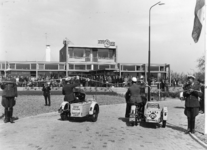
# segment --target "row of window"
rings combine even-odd
[[[38,68],[38,70],[65,70],[65,65],[63,64],[38,64],[38,66],[37,68],[37,64],[11,64],[13,63],[9,64],[9,68],[7,64],[7,68],[13,69],[30,70],[36,70]],[[92,70],[92,65],[90,64],[69,64],[69,69],[72,70]],[[93,70],[97,70],[101,69],[99,70],[110,69],[108,68],[114,69],[115,67],[115,65],[110,65],[104,64],[106,65],[100,65],[96,64],[94,65],[93,66]],[[2,64],[0,68],[1,69],[5,69],[5,64]]]
[[[37,67],[37,64],[16,64],[12,63],[8,65],[8,63],[6,68],[15,69],[21,69],[25,70],[36,69],[38,68],[40,70],[45,70],[43,69],[48,70],[63,70],[65,69],[65,65],[63,64],[38,64],[39,67]],[[0,69],[5,69],[5,64],[0,64]]]
[[[72,70],[92,70],[92,65],[91,64],[87,65],[83,64],[69,64],[69,69]],[[115,69],[115,65],[100,65],[94,64],[93,66],[93,70],[99,70],[110,69],[108,68],[112,69]]]
[[[72,58],[81,58],[86,57],[90,58],[91,53],[92,55],[92,57],[97,57],[101,59],[113,59],[113,58],[115,54],[115,49],[93,49],[77,48],[69,48],[69,57]]]
[[[143,66],[139,66],[131,65],[133,66],[127,65],[128,66],[122,65],[122,69],[120,70],[125,71],[145,71],[145,67]],[[165,67],[163,66],[150,66],[150,70],[153,71],[165,71]],[[146,68],[147,70],[149,69],[147,68]]]
[[[41,70],[65,70],[65,64],[38,64],[38,69]],[[10,69],[14,69],[33,70],[37,69],[37,64],[17,64],[11,63],[9,66]],[[90,64],[69,64],[69,69],[74,70],[92,70],[92,65]],[[145,67],[144,66],[128,65],[122,65],[121,71],[145,71]],[[93,70],[102,70],[110,68],[114,69],[115,67],[115,65],[107,65],[109,64],[102,65],[94,64],[93,66]],[[151,66],[150,69],[152,71],[165,71],[165,67],[163,66]],[[0,69],[5,69],[5,64],[0,64]],[[7,65],[6,69],[7,67],[8,69],[8,64]]]

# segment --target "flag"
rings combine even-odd
[[[195,15],[194,21],[194,25],[192,33],[192,37],[195,43],[197,43],[199,39],[202,28],[202,24],[204,15],[204,12],[205,0],[197,0],[196,3],[194,15]]]

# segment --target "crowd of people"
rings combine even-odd
[[[81,86],[86,87],[112,87],[110,86],[119,87],[126,87],[130,86],[132,78],[133,77],[129,75],[125,76],[111,75],[113,76],[107,75],[91,75],[89,76],[80,76],[80,82]],[[53,87],[62,87],[64,83],[66,77],[64,76],[56,77],[58,76],[39,76],[36,78],[37,77],[27,76],[10,76],[15,79],[16,79],[17,87],[42,87],[43,83],[48,82],[50,82],[50,86]],[[168,80],[164,80],[163,82],[164,84],[164,88],[167,88],[169,84]],[[152,79],[151,85],[159,85],[159,83],[157,83],[156,79]],[[4,76],[0,76],[0,81],[4,79],[5,78]],[[136,78],[139,80],[139,77]]]

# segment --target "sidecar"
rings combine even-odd
[[[145,122],[151,123],[155,123],[159,124],[162,123],[162,127],[164,127],[165,128],[167,120],[168,115],[168,111],[167,107],[165,107],[161,108],[158,102],[147,102],[144,109],[144,116]]]
[[[129,119],[129,123],[133,126],[136,125],[137,127],[138,123],[138,122],[142,121],[144,122],[158,124],[162,123],[162,127],[165,127],[166,125],[168,115],[168,111],[167,107],[165,107],[161,108],[158,102],[146,102],[146,103],[143,107],[143,104],[132,105],[131,107],[131,111]]]
[[[62,102],[58,111],[60,114],[61,120],[68,120],[72,119],[83,118],[87,117],[90,121],[95,122],[97,121],[99,112],[99,106],[95,99],[86,99],[86,96],[83,89],[75,89],[74,93],[75,99],[70,103],[66,101]]]

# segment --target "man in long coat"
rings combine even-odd
[[[10,74],[3,82],[2,80],[1,89],[3,90],[2,95],[2,105],[5,109],[4,108],[5,117],[4,121],[5,123],[9,122],[14,123],[13,116],[13,107],[14,107],[16,102],[15,100],[18,95],[17,92],[16,80],[10,77]]]
[[[184,92],[183,95],[185,98],[185,110],[184,112],[187,117],[188,123],[188,127],[186,133],[192,132],[190,133],[195,133],[195,119],[199,112],[199,109],[200,105],[198,100],[199,99],[197,98],[202,96],[202,92],[200,90],[200,86],[199,84],[194,82],[195,78],[193,75],[188,75],[188,79],[189,83],[188,87],[186,87]]]
[[[78,86],[80,85],[79,76],[77,76],[76,79],[76,83],[73,83],[73,84],[69,82],[70,80],[69,76],[66,80],[66,84],[63,86],[62,90],[62,94],[66,96],[64,96],[64,101],[72,102],[73,101],[75,97],[74,96],[73,89]]]

